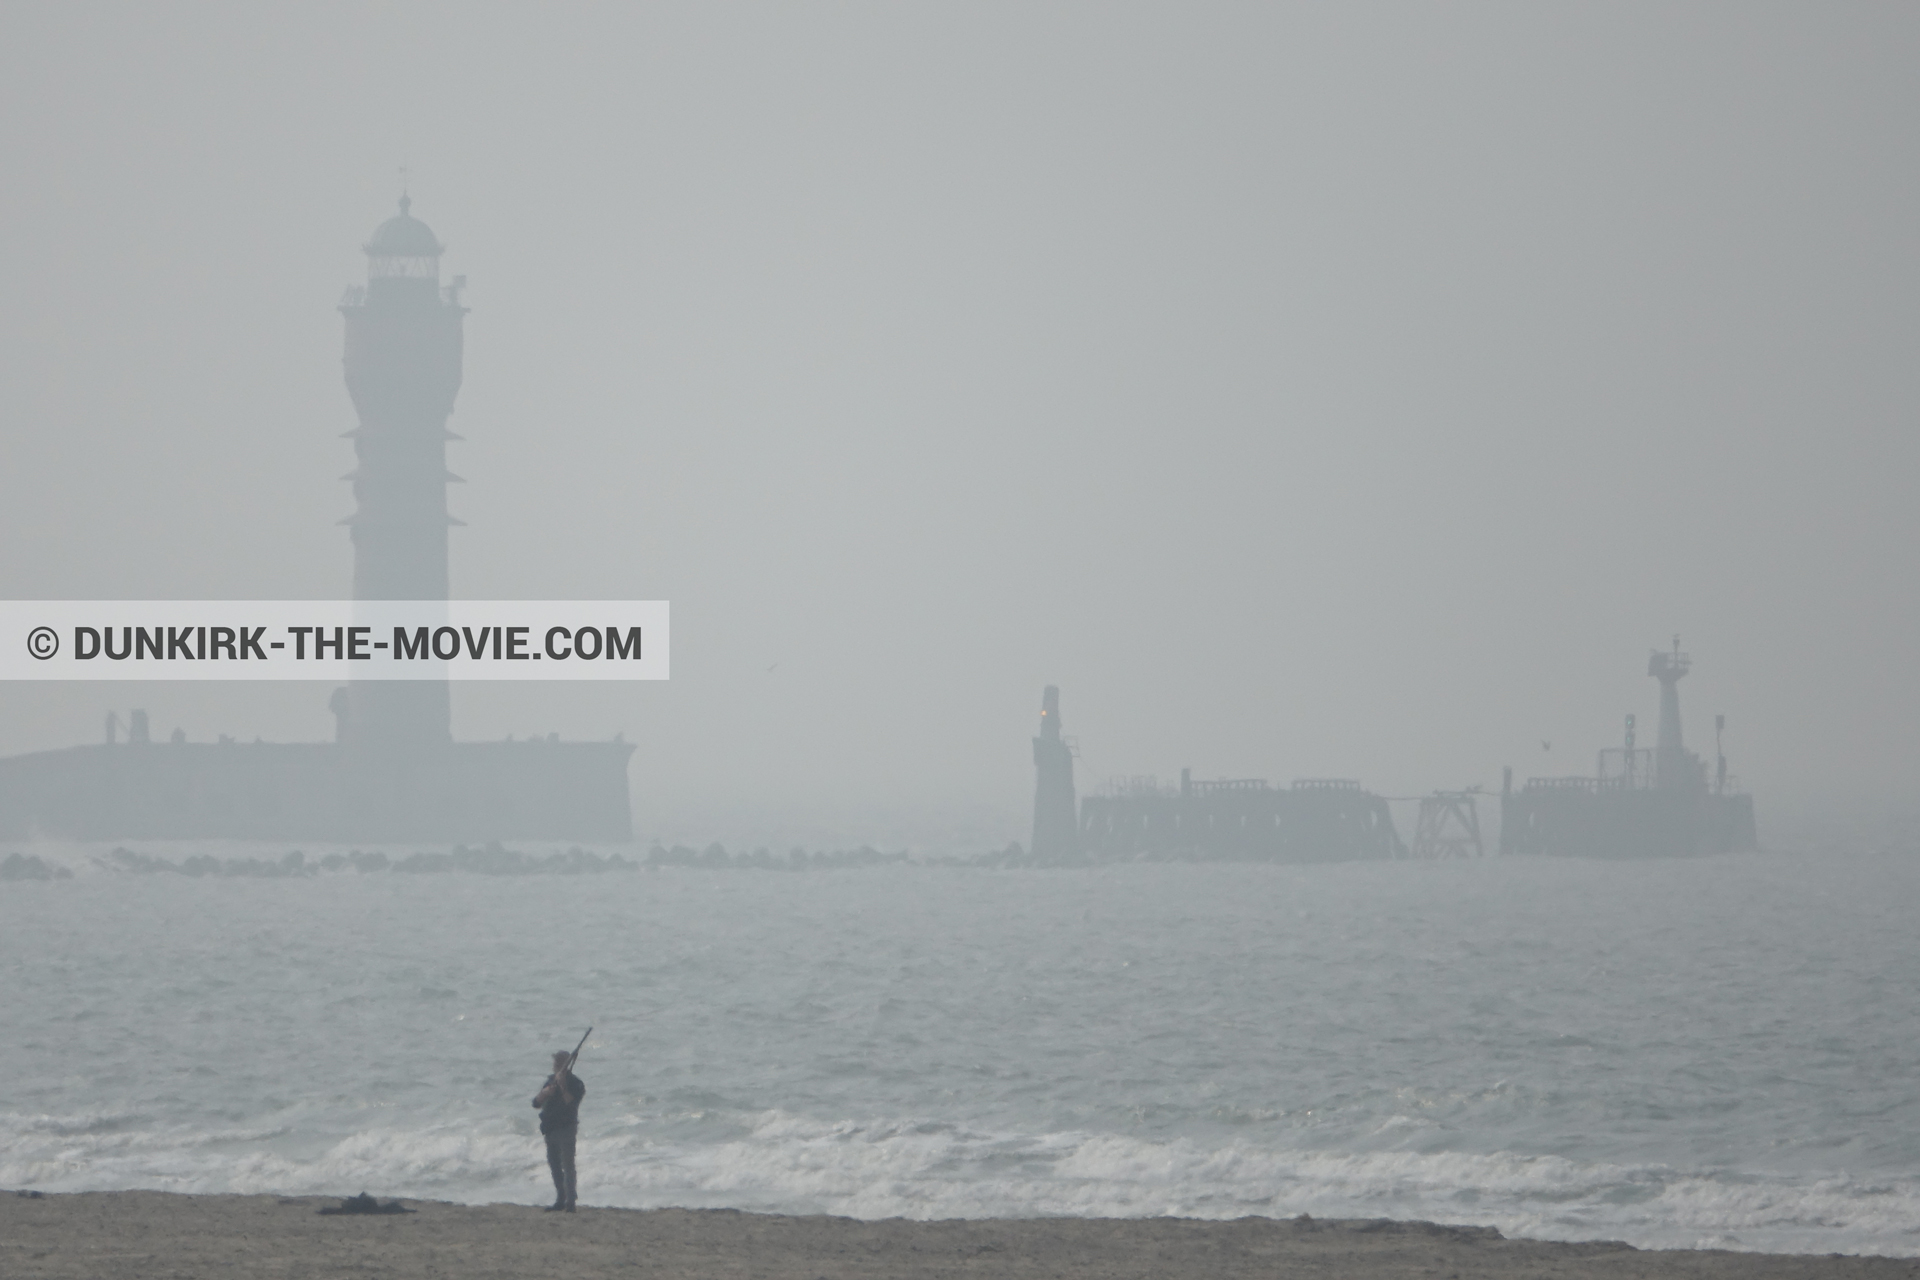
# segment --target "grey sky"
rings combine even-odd
[[[1590,769],[1626,711],[1655,715],[1645,652],[1679,630],[1698,665],[1682,690],[1696,749],[1725,711],[1735,769],[1772,809],[1909,792],[1916,758],[1915,422],[1920,11],[1902,5],[427,6],[9,6],[0,18],[0,403],[4,403],[0,593],[10,597],[335,597],[350,593],[348,404],[334,306],[409,165],[415,206],[468,277],[467,378],[453,419],[456,595],[670,598],[676,611],[672,684],[455,690],[455,735],[629,736],[641,829],[730,805],[977,806],[1023,814],[1041,686],[1060,683],[1086,786],[1111,773],[1356,777],[1392,793]],[[332,733],[322,686],[9,686],[0,691],[0,753],[94,741],[106,708],[146,705],[159,732],[318,740]]]

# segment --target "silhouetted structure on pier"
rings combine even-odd
[[[622,741],[453,743],[447,682],[352,681],[328,701],[337,721],[334,744],[188,744],[177,730],[166,746],[149,742],[145,712],[132,713],[127,744],[115,742],[117,717],[109,717],[105,744],[0,759],[0,836],[93,839],[239,838],[332,841],[547,839],[620,842],[632,838],[626,770],[632,747]],[[448,599],[448,514],[446,441],[460,438],[446,429],[462,376],[462,276],[440,286],[441,244],[402,197],[399,214],[381,224],[367,244],[368,280],[344,297],[346,382],[359,418],[354,441],[352,537],[355,599]]]
[[[1033,739],[1036,786],[1031,852],[1036,861],[1061,862],[1077,859],[1079,850],[1072,745],[1062,737],[1058,687],[1049,685],[1044,690],[1039,735]]]
[[[1296,862],[1405,857],[1407,852],[1396,833],[1386,801],[1350,780],[1303,779],[1282,790],[1261,779],[1196,781],[1183,769],[1179,788],[1163,787],[1152,777],[1113,780],[1103,793],[1082,798],[1075,816],[1072,743],[1061,735],[1058,687],[1049,685],[1044,691],[1040,735],[1033,739],[1036,785],[1031,861],[1042,866],[1129,860],[1199,860]]]
[[[229,838],[326,842],[461,841],[544,839],[594,842],[631,839],[626,770],[629,744],[542,740],[453,744],[390,756],[381,771],[377,759],[333,743],[170,742],[106,744],[34,753],[0,760],[0,837],[19,839],[42,835],[78,840]]]
[[[1107,794],[1087,797],[1081,803],[1081,849],[1093,860],[1191,860],[1309,862],[1406,857],[1406,850],[1396,832],[1385,800],[1347,779],[1302,779],[1283,790],[1262,779],[1193,780],[1185,769],[1178,788],[1162,787],[1153,779],[1131,779],[1111,785]]]
[[[1652,652],[1647,673],[1661,683],[1661,713],[1655,750],[1637,748],[1635,717],[1627,715],[1624,746],[1601,751],[1595,777],[1530,778],[1521,790],[1514,790],[1509,768],[1502,788],[1501,853],[1603,857],[1672,857],[1749,850],[1758,847],[1753,802],[1728,775],[1723,751],[1710,785],[1704,762],[1684,747],[1677,685],[1691,667],[1676,638],[1672,650]],[[1724,729],[1724,717],[1717,717],[1716,729]]]
[[[1477,792],[1471,791],[1438,792],[1421,798],[1411,856],[1417,859],[1440,859],[1482,857],[1485,853],[1477,811]]]

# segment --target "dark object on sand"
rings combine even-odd
[[[373,1197],[363,1192],[358,1196],[343,1199],[339,1206],[318,1209],[318,1213],[322,1215],[367,1214],[409,1214],[417,1211],[403,1207],[398,1201],[389,1201],[383,1204]]]

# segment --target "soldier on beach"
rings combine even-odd
[[[540,1112],[540,1129],[545,1138],[548,1162],[556,1190],[556,1201],[547,1211],[574,1211],[576,1199],[575,1155],[579,1105],[585,1094],[585,1084],[571,1069],[573,1054],[563,1049],[553,1054],[553,1072],[531,1102]]]

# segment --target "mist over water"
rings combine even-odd
[[[551,1049],[596,1026],[584,1060],[581,1198],[592,1204],[717,1206],[877,1217],[1020,1215],[1389,1216],[1491,1224],[1513,1235],[1812,1252],[1920,1253],[1914,973],[1920,868],[1909,859],[1758,856],[1636,863],[1530,859],[1447,864],[1131,865],[1062,873],[908,866],[802,873],[682,868],[593,877],[341,874],[292,881],[108,875],[9,885],[0,898],[0,952],[10,1009],[0,1068],[13,1083],[0,1120],[0,1186],[66,1190],[134,1187],[544,1202],[549,1192],[530,1099]]]
[[[675,608],[674,680],[661,687],[457,690],[454,736],[631,740],[642,829],[734,842],[704,815],[736,807],[1023,805],[1035,695],[1058,682],[1085,776],[1354,777],[1391,796],[1588,770],[1631,711],[1653,719],[1644,655],[1679,631],[1700,663],[1684,689],[1695,750],[1723,712],[1732,765],[1774,818],[1839,805],[1897,811],[1910,837],[1920,598],[1913,590],[1918,168],[1904,162],[1920,112],[1920,9],[1895,5],[1322,6],[1170,4],[612,8],[549,13],[422,3],[235,8],[193,23],[147,6],[10,5],[0,15],[1,396],[9,411],[0,501],[0,596],[17,599],[343,599],[351,589],[355,407],[343,379],[342,289],[367,282],[365,245],[407,189],[471,308],[452,443],[448,588],[461,599],[669,599]],[[21,685],[4,690],[0,756],[96,741],[106,712],[146,708],[160,737],[324,742],[336,728],[323,690],[181,685]]]
[[[1915,807],[1920,279],[1916,5],[1096,5],[507,7],[343,2],[318,7],[0,6],[0,445],[0,599],[328,600],[353,591],[357,406],[343,381],[342,289],[370,282],[369,238],[405,194],[445,251],[443,280],[470,310],[444,462],[459,478],[440,576],[454,599],[670,600],[674,679],[591,689],[501,683],[450,691],[455,740],[630,741],[636,845],[987,850],[1030,839],[1035,695],[1057,682],[1082,799],[1111,779],[1356,779],[1386,797],[1587,773],[1658,705],[1643,656],[1679,631],[1700,663],[1682,689],[1691,749],[1729,753],[1773,854],[1679,860],[1114,866],[1058,872],[917,864],[799,872],[683,867],[582,876],[331,872],[295,878],[114,874],[88,848],[32,849],[77,874],[0,886],[0,1187],[351,1195],[545,1203],[550,1191],[530,1095],[589,1022],[579,1188],[586,1203],[921,1217],[1010,1215],[1377,1216],[1485,1224],[1525,1237],[1920,1256],[1920,808]],[[0,758],[99,741],[103,716],[150,715],[155,741],[325,742],[338,726],[317,686],[40,682],[0,686]],[[288,844],[141,846],[142,853],[281,861]]]

